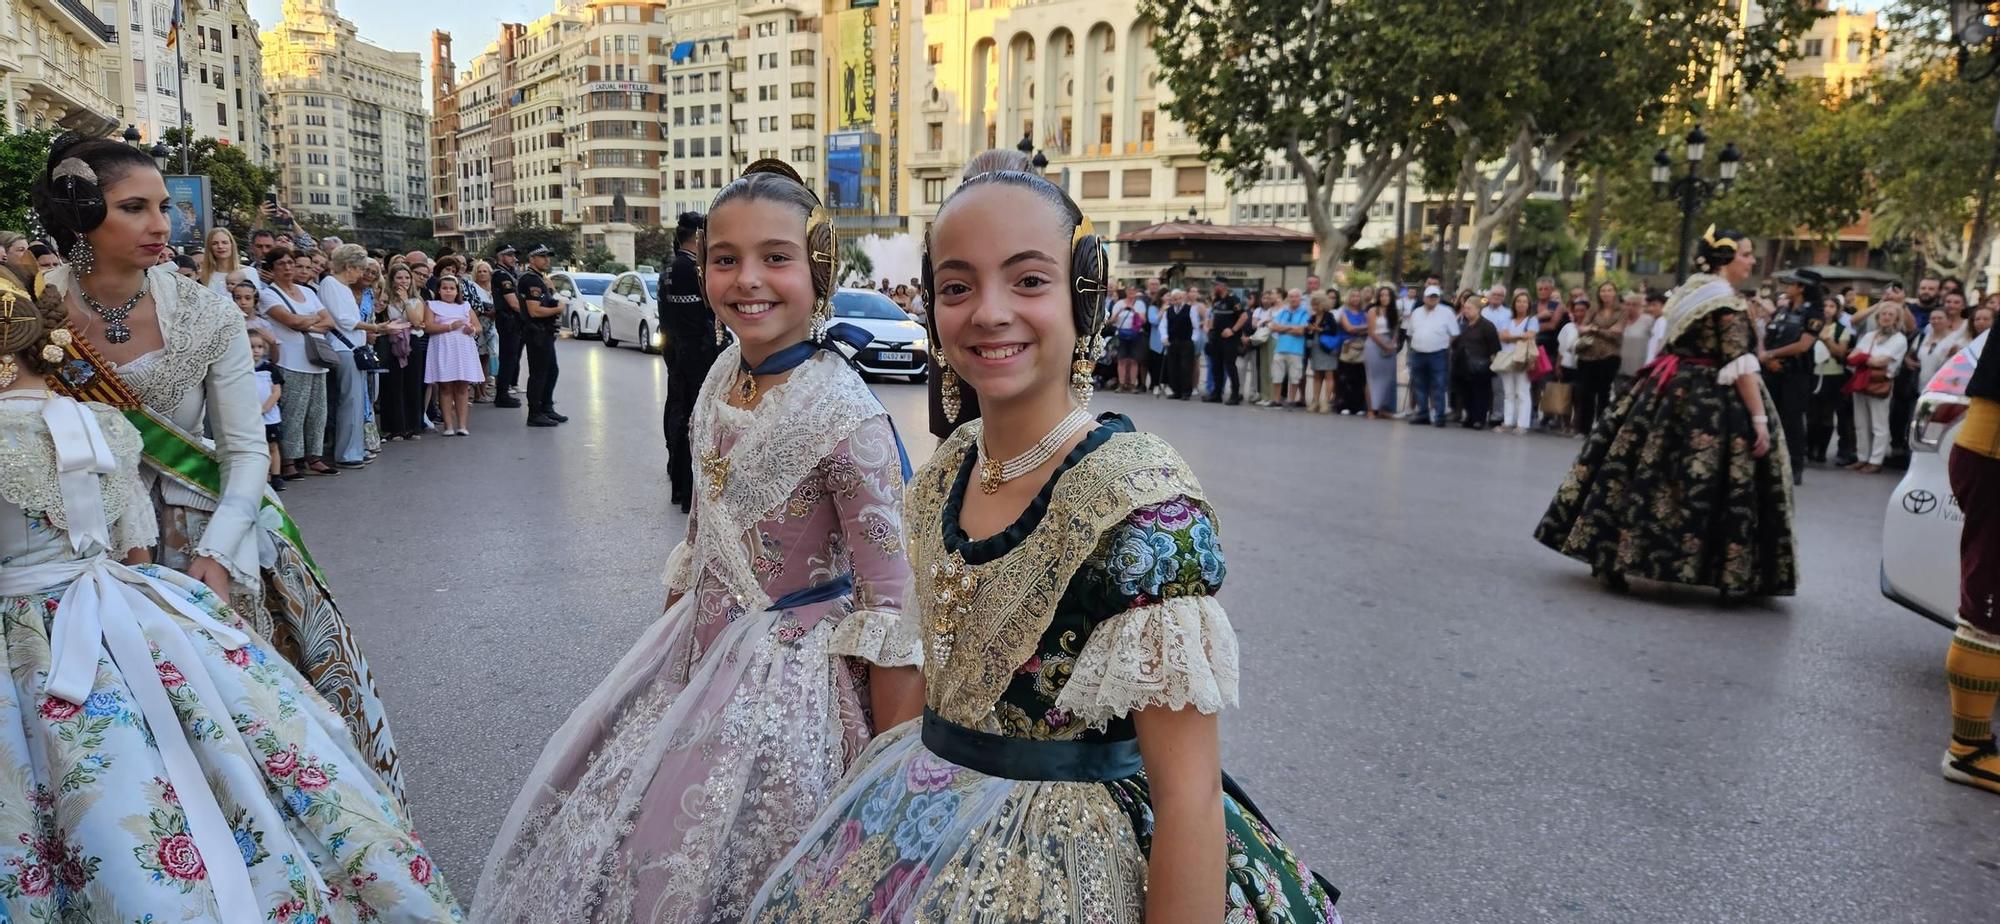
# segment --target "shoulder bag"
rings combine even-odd
[[[331,336],[339,339],[342,343],[350,348],[357,369],[364,372],[381,371],[384,367],[372,346],[364,342],[358,345],[353,343],[337,329],[328,332]]]
[[[331,345],[325,336],[310,332],[301,332],[305,338],[307,358],[315,365],[327,369],[334,368],[340,364],[338,353]],[[278,285],[272,285],[267,288],[283,301],[288,310],[295,314],[300,313]]]

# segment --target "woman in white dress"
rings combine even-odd
[[[58,137],[32,196],[37,218],[65,254],[65,265],[46,271],[41,280],[67,307],[73,342],[53,387],[72,397],[118,406],[157,446],[174,448],[170,463],[151,453],[145,472],[159,519],[154,561],[194,577],[231,601],[256,630],[299,669],[346,720],[359,746],[392,787],[401,787],[394,743],[368,667],[295,523],[267,490],[268,455],[258,391],[242,315],[225,297],[156,263],[167,248],[167,195],[161,171],[144,152],[115,141]]]
[[[685,540],[667,559],[668,608],[549,742],[497,838],[476,892],[474,918],[485,923],[735,922],[772,865],[790,849],[872,735],[917,714],[922,700],[917,632],[901,613],[909,573],[902,540],[900,448],[887,413],[828,338],[868,335],[829,323],[835,249],[832,220],[788,165],[761,160],[716,196],[702,240],[707,302],[737,337],[708,372],[691,423],[696,497]]]
[[[118,409],[50,393],[45,376],[66,360],[65,304],[52,297],[38,304],[24,287],[0,278],[0,647],[8,656],[0,681],[0,920],[63,922],[443,922],[463,917],[396,799],[354,746],[338,715],[206,584],[147,561],[159,528],[140,469],[141,435]]]

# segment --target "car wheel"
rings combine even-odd
[[[574,314],[570,314],[567,325],[573,337],[579,337],[583,334],[579,325],[577,316]]]
[[[650,354],[655,352],[649,335],[650,333],[645,323],[641,322],[638,331],[638,342],[642,353]]]
[[[612,334],[607,318],[600,328],[600,339],[605,346],[613,348],[617,347],[619,342]]]

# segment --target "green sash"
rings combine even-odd
[[[222,492],[222,467],[212,451],[199,439],[143,404],[132,390],[115,375],[82,335],[73,330],[70,344],[65,348],[68,358],[50,381],[52,389],[80,401],[97,401],[119,409],[142,437],[144,461],[161,475],[219,505]],[[325,588],[325,577],[307,549],[298,526],[270,489],[264,488],[260,507],[274,512],[278,523],[274,531],[296,549],[315,579]]]

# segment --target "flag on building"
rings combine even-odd
[[[184,18],[184,11],[181,0],[174,0],[166,41],[166,47],[173,48],[177,47],[178,37]]]

